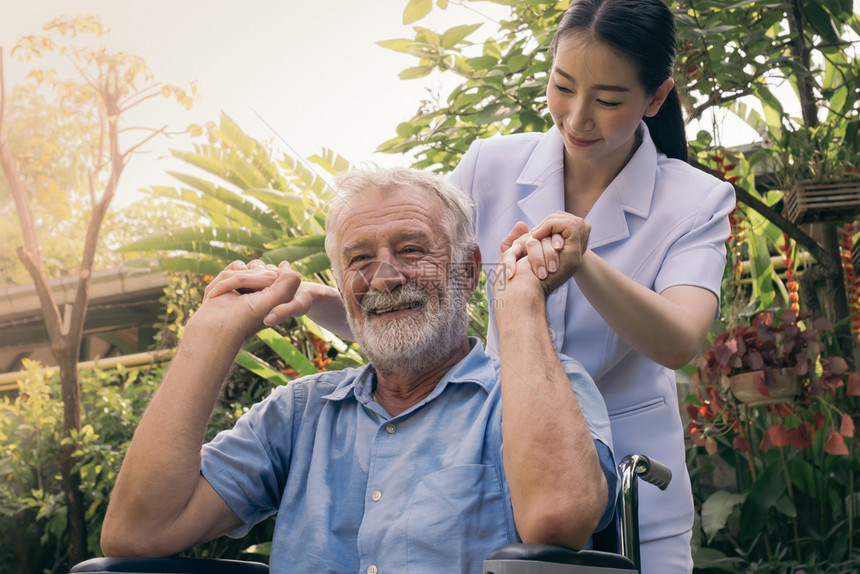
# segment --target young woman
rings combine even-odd
[[[642,453],[656,458],[673,469],[673,479],[666,493],[647,486],[640,489],[639,519],[643,572],[663,574],[692,571],[690,543],[694,512],[674,372],[695,357],[717,312],[729,225],[728,216],[734,205],[733,187],[687,165],[683,118],[672,78],[676,46],[675,21],[663,0],[574,0],[563,16],[552,45],[553,61],[547,88],[548,109],[556,125],[546,134],[520,134],[475,141],[451,177],[475,201],[475,230],[486,262],[502,247],[511,247],[500,260],[528,257],[534,273],[556,288],[548,297],[547,310],[551,334],[557,350],[580,361],[596,381],[609,410],[616,454]],[[336,292],[318,285],[306,283],[291,303],[275,308],[267,323],[310,311],[314,319],[336,332],[348,333]],[[558,235],[574,239],[580,249],[557,253],[553,244]],[[492,320],[487,350],[497,354],[497,334]],[[489,310],[504,303],[503,289],[497,288]]]
[[[519,240],[505,259],[528,256],[534,272],[552,282],[552,273],[561,266],[574,277],[550,294],[547,305],[550,328],[557,350],[582,362],[595,380],[608,406],[616,454],[643,453],[670,465],[674,478],[666,493],[647,486],[640,488],[640,532],[643,573],[691,572],[690,538],[694,512],[674,372],[695,357],[717,312],[725,257],[724,243],[730,233],[728,215],[735,205],[732,187],[688,165],[683,118],[672,78],[676,43],[674,16],[661,0],[574,0],[562,18],[552,45],[553,61],[547,88],[548,107],[555,125],[547,134],[520,134],[475,141],[454,172],[452,181],[472,197],[476,205],[474,225],[485,260],[530,228],[530,237]],[[557,254],[552,245],[553,233],[576,237],[581,248],[574,254]],[[495,332],[489,334],[488,349],[497,353]],[[490,303],[490,309],[505,302],[497,287],[498,301]]]

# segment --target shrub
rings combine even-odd
[[[25,374],[20,381],[17,396],[0,397],[0,571],[5,574],[63,572],[70,566],[67,560],[66,504],[56,459],[62,439],[63,406],[60,394],[58,372],[54,369],[43,369],[37,362],[25,361]],[[127,448],[144,410],[162,378],[165,367],[81,371],[83,426],[78,438],[81,474],[88,526],[88,555],[100,556],[99,537],[108,499]],[[222,401],[212,416],[211,433],[230,426],[246,407],[268,392],[268,385],[250,385],[252,377],[241,377],[238,370],[230,383],[237,389],[233,401]],[[247,546],[271,538],[271,524],[266,521],[240,541],[220,540],[189,550],[188,555],[200,556],[238,557]]]

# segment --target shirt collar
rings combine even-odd
[[[475,383],[482,387],[488,393],[497,381],[495,370],[492,359],[486,354],[483,347],[478,339],[474,337],[469,337],[470,352],[450,369],[437,384],[434,390],[424,399],[417,404],[413,408],[432,400],[443,392],[448,383]],[[376,374],[371,364],[356,370],[354,376],[344,378],[333,391],[321,398],[333,401],[339,401],[352,398],[365,405],[373,401],[371,395]]]

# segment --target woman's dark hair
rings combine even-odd
[[[585,32],[612,48],[635,66],[647,94],[653,94],[664,81],[673,76],[677,42],[674,16],[663,0],[573,0],[562,17],[551,46],[554,56],[560,38],[572,33]],[[687,161],[687,145],[683,118],[677,89],[673,88],[655,116],[644,118],[656,147],[670,157]]]

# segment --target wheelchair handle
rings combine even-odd
[[[638,454],[626,455],[618,466],[621,483],[620,511],[622,515],[620,538],[620,544],[621,553],[631,560],[638,570],[641,565],[639,549],[638,494],[638,478],[654,485],[663,490],[667,489],[672,477],[671,470],[663,464],[644,455]]]
[[[661,490],[666,490],[672,478],[672,473],[670,468],[655,459],[650,458],[644,455],[627,455],[620,463],[619,467],[623,475],[628,464],[632,471],[638,478],[656,486]]]

